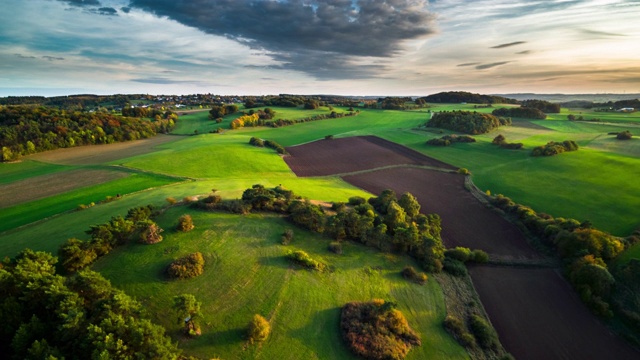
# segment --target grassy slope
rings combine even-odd
[[[75,209],[81,204],[87,205],[92,202],[98,202],[103,200],[108,196],[114,197],[118,194],[127,194],[154,187],[162,186],[176,182],[176,179],[160,175],[147,174],[141,173],[133,173],[125,178],[120,179],[97,185],[81,188],[42,199],[3,209],[0,212],[0,232],[6,231],[23,225],[67,211]]]
[[[15,163],[4,163],[0,162],[0,185],[26,179],[32,177],[50,174],[61,171],[72,169],[73,167],[38,162],[27,160]]]
[[[255,215],[243,216],[195,212],[179,207],[170,210],[159,219],[160,225],[166,229],[163,242],[152,246],[132,244],[99,261],[94,267],[120,288],[144,302],[157,321],[167,327],[172,335],[179,337],[179,328],[170,309],[171,297],[183,293],[192,293],[203,303],[203,337],[180,342],[187,353],[203,357],[283,359],[353,359],[338,335],[339,308],[346,302],[383,298],[396,301],[410,323],[422,336],[423,346],[410,352],[408,359],[436,359],[463,358],[467,355],[441,327],[445,312],[442,294],[436,282],[431,279],[425,287],[410,283],[401,278],[399,271],[412,260],[378,252],[355,244],[344,244],[345,255],[338,256],[326,251],[329,239],[295,228],[294,242],[288,246],[279,245],[280,234],[291,225],[282,219],[271,215]],[[201,251],[207,260],[205,274],[199,278],[183,281],[168,281],[163,276],[163,269],[174,259],[194,251]],[[322,274],[292,267],[283,256],[287,249],[303,250],[332,266],[334,271]],[[270,320],[272,327],[271,337],[262,345],[247,346],[243,338],[246,325],[255,312]],[[192,214],[197,229],[189,233],[177,233],[170,229],[184,212]],[[122,268],[133,268],[137,270],[123,272]],[[380,269],[366,272],[365,267]]]

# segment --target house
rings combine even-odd
[[[630,107],[624,107],[626,108],[621,108],[616,111],[620,112],[634,112],[635,110],[634,108]]]

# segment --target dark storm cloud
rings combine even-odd
[[[120,10],[125,13],[129,13],[131,10],[131,8],[129,7],[122,7]]]
[[[500,61],[502,62],[497,62],[479,65],[475,67],[478,70],[482,70],[491,68],[504,65],[510,62],[511,61]]]
[[[493,49],[497,49],[509,47],[518,45],[526,43],[525,41],[517,41],[515,42],[507,43],[494,46],[490,47]]]
[[[314,0],[266,1],[244,0],[194,0],[190,1],[160,0],[132,0],[130,5],[177,21],[185,25],[197,28],[207,33],[224,36],[254,48],[268,51],[275,58],[286,63],[281,67],[306,72],[316,76],[331,75],[329,68],[335,66],[334,71],[357,76],[361,73],[374,71],[378,66],[355,68],[349,63],[348,56],[391,57],[402,51],[402,41],[421,38],[434,32],[434,16],[426,10],[427,1],[385,0]]]

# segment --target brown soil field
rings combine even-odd
[[[427,157],[416,151],[374,136],[355,137],[334,139],[330,140],[321,140],[301,145],[286,148],[290,155],[283,158],[297,176],[326,176],[366,170],[395,165],[420,165],[455,170],[456,168],[443,162]]]
[[[66,165],[95,165],[113,161],[133,156],[145,154],[154,151],[156,146],[168,143],[182,139],[183,137],[158,134],[152,138],[102,145],[81,146],[54,150],[35,154],[23,158],[50,163]]]
[[[128,176],[128,173],[120,171],[80,169],[39,176],[19,181],[0,186],[0,208],[5,208],[26,202],[40,199],[76,189],[79,188],[103,183]]]
[[[591,314],[568,283],[553,269],[529,269],[508,267],[474,266],[469,269],[475,287],[504,347],[518,360],[589,359],[640,359],[640,353],[611,332]]]
[[[416,197],[421,205],[421,213],[436,213],[440,215],[442,220],[442,237],[444,244],[448,247],[462,246],[474,249],[481,249],[493,255],[497,255],[502,258],[523,259],[535,259],[539,257],[538,253],[529,245],[524,236],[518,228],[482,204],[468,191],[464,187],[464,176],[457,174],[417,168],[405,167],[398,167],[342,177],[345,181],[364,189],[374,194],[378,194],[385,189],[393,189],[398,196],[405,192],[410,192]]]

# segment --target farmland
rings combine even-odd
[[[129,143],[67,149],[33,155],[16,164],[0,164],[0,193],[5,207],[0,208],[0,256],[13,256],[26,247],[53,252],[69,237],[86,238],[86,228],[141,205],[167,206],[167,200],[216,193],[226,199],[239,198],[243,190],[259,183],[269,187],[280,185],[312,200],[332,202],[391,189],[416,195],[425,213],[438,213],[442,219],[442,237],[446,247],[463,246],[487,251],[493,261],[535,266],[531,269],[479,266],[471,268],[471,277],[505,348],[518,358],[526,358],[532,344],[557,349],[558,359],[569,353],[580,359],[594,347],[629,357],[631,349],[612,337],[604,326],[596,321],[566,282],[555,273],[515,225],[482,204],[465,189],[464,175],[454,173],[460,166],[471,170],[473,182],[483,191],[503,193],[517,202],[554,216],[590,220],[594,226],[625,237],[639,226],[637,213],[640,139],[620,142],[605,134],[629,128],[636,134],[637,115],[607,113],[607,124],[566,121],[567,110],[543,120],[514,119],[513,125],[476,137],[478,142],[439,148],[425,145],[425,140],[452,132],[423,127],[429,115],[425,109],[404,111],[362,109],[357,116],[308,122],[279,128],[246,128],[209,134],[219,126],[226,129],[235,116],[225,116],[220,125],[208,119],[208,111],[181,116],[173,134]],[[354,358],[342,344],[337,328],[340,307],[347,302],[382,298],[394,301],[423,339],[423,346],[412,349],[407,358],[463,358],[469,354],[440,326],[448,310],[439,284],[431,277],[425,287],[408,282],[399,275],[404,265],[416,265],[411,258],[381,252],[345,241],[343,256],[327,252],[329,238],[296,228],[293,244],[280,245],[280,236],[291,224],[278,215],[260,213],[242,216],[223,213],[203,213],[181,205],[168,208],[157,220],[164,230],[165,241],[152,246],[130,243],[113,251],[92,266],[119,287],[145,304],[154,321],[163,325],[189,356],[231,358]],[[173,295],[192,293],[203,303],[203,336],[188,340],[180,335],[178,324],[168,315]],[[202,251],[207,265],[204,276],[184,281],[168,281],[162,271],[170,261],[193,251]],[[247,321],[256,313],[265,316],[273,328],[271,337],[259,346],[248,346],[243,337]],[[283,256],[290,249],[300,249],[330,265],[332,272],[316,273],[295,268]],[[580,151],[549,158],[533,158],[529,154],[531,147],[572,138],[581,145]],[[291,156],[281,157],[272,150],[247,144],[252,136],[273,140],[287,147]],[[328,107],[314,110],[274,108],[280,118],[295,118],[328,113]],[[510,141],[523,142],[526,150],[504,150],[490,143],[499,132]],[[197,229],[187,234],[173,230],[178,217],[184,213],[192,215]],[[564,324],[550,335],[540,331],[543,322],[554,322],[559,308],[568,314]],[[430,111],[461,109],[474,110],[472,105],[434,105]],[[509,299],[500,296],[517,285],[526,298]],[[637,246],[619,260],[640,257]],[[533,306],[546,303],[548,292],[555,292],[548,307]],[[523,328],[519,319],[528,318],[533,326]],[[71,211],[93,201],[96,205],[80,211]],[[119,193],[118,200],[98,203]],[[576,329],[584,330],[583,337],[576,336]],[[319,140],[330,134],[334,140]]]

